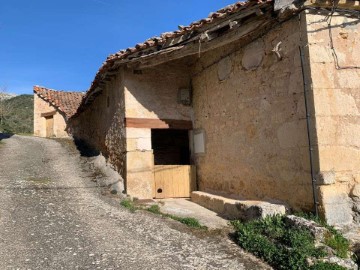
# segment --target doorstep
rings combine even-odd
[[[265,218],[266,216],[270,216],[278,214],[282,215],[286,214],[287,207],[282,204],[272,203],[264,201],[244,200],[238,200],[225,197],[209,193],[198,191],[194,191],[191,195],[191,200],[196,203],[208,209],[218,213],[218,215],[228,219],[239,219],[245,221],[254,219]]]

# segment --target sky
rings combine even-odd
[[[159,1],[137,0],[12,0],[0,0],[0,89],[6,88],[9,93],[22,94],[31,94],[33,85],[38,85],[58,90],[75,91],[87,91],[97,71],[108,55],[142,42],[151,37],[158,36],[164,32],[177,30],[177,25],[187,25],[194,21],[207,17],[210,13],[237,1],[235,0],[165,0]]]

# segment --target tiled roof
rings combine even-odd
[[[74,115],[80,104],[84,94],[80,92],[76,92],[58,91],[39,86],[34,86],[33,89],[36,94],[43,99],[48,102],[59,110],[65,114],[66,118],[69,118]]]
[[[107,75],[107,72],[111,72],[115,65],[115,62],[122,61],[131,60],[146,56],[173,46],[175,44],[169,44],[169,40],[179,37],[187,37],[179,43],[183,43],[188,40],[201,39],[201,34],[209,28],[209,26],[215,25],[224,21],[234,14],[244,12],[252,8],[263,8],[261,7],[272,5],[274,0],[249,0],[245,2],[240,1],[212,13],[206,18],[192,23],[188,26],[178,26],[179,30],[172,32],[167,32],[160,35],[160,37],[154,37],[127,49],[118,51],[118,52],[107,57],[106,61],[102,65],[98,71],[88,91],[87,91],[79,108],[77,114],[84,110],[89,99],[92,95],[96,96],[98,93],[97,89],[100,85]]]

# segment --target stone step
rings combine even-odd
[[[232,199],[221,196],[199,191],[194,191],[191,195],[191,200],[196,203],[202,206],[219,214],[219,215],[228,219],[238,219],[246,221],[248,220],[264,218],[268,216],[279,214],[283,215],[286,213],[286,209],[285,205],[267,202],[263,201],[245,200],[240,200]]]

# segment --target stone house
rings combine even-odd
[[[332,224],[348,223],[360,220],[360,75],[359,1],[340,0],[335,2],[323,0],[296,1],[284,0],[254,0],[233,4],[213,13],[209,17],[170,33],[166,33],[109,56],[100,69],[75,114],[68,121],[75,137],[85,141],[102,152],[107,159],[124,179],[125,193],[140,198],[156,198],[190,196],[191,191],[194,200],[214,210],[211,194],[230,198],[284,203],[295,210],[317,210]]]
[[[56,137],[61,138],[69,136],[66,129],[68,120],[76,111],[84,94],[77,92],[70,92],[58,91],[38,86],[33,86],[34,96],[34,135],[42,137]]]

